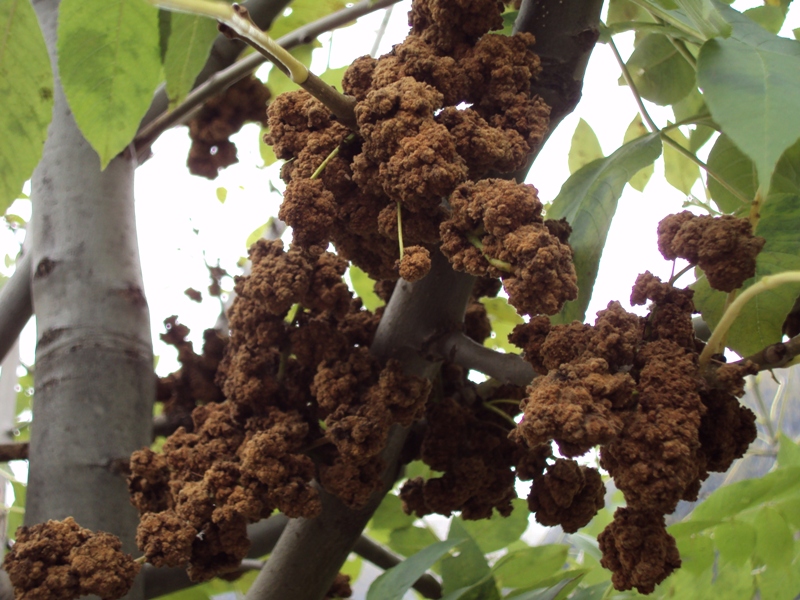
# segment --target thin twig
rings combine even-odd
[[[381,24],[377,32],[370,54],[371,57],[375,58],[376,56],[392,15],[394,5],[388,7],[384,14]]]
[[[18,260],[15,271],[12,275],[0,289],[0,361],[3,360],[17,339],[33,313],[31,294],[32,274],[32,254],[28,252]]]

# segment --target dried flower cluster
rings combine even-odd
[[[352,507],[360,507],[382,483],[383,462],[379,456],[392,424],[409,425],[424,413],[430,382],[403,375],[396,361],[381,365],[367,352],[378,318],[362,308],[341,279],[347,263],[326,251],[315,254],[294,247],[285,252],[280,241],[261,241],[251,248],[252,275],[236,279],[236,299],[229,316],[231,334],[214,381],[202,379],[211,391],[220,390],[225,401],[209,401],[193,409],[191,430],[181,427],[165,441],[162,455],[145,448],[132,455],[129,483],[132,499],[142,516],[136,540],[149,562],[157,566],[188,566],[190,578],[200,581],[236,569],[250,547],[245,527],[278,509],[290,517],[314,517],[321,509],[318,490],[311,485],[312,478]],[[182,341],[186,332],[170,319],[170,336],[189,358],[191,349]],[[193,392],[195,400],[209,399],[201,390]]]
[[[706,215],[698,216],[686,211],[671,215],[660,222],[658,229],[658,247],[664,257],[669,261],[679,257],[687,260],[690,264],[697,265],[703,270],[711,287],[724,292],[730,292],[742,286],[745,281],[755,275],[756,257],[766,243],[764,238],[754,236],[751,223],[746,219],[727,215],[713,217]]]
[[[234,84],[223,93],[207,101],[198,115],[189,122],[189,133],[192,143],[187,162],[187,166],[192,174],[202,176],[212,180],[216,178],[220,170],[238,162],[236,145],[229,140],[230,136],[239,131],[245,122],[257,122],[265,124],[264,112],[270,96],[268,88],[252,75]]]
[[[691,291],[672,287],[649,273],[638,277],[630,302],[637,304],[653,301],[648,317],[636,317],[614,302],[598,314],[595,325],[578,324],[551,326],[546,318],[538,317],[516,328],[510,339],[525,349],[525,356],[542,375],[533,381],[522,404],[524,415],[513,436],[534,450],[555,441],[562,455],[575,458],[600,445],[601,464],[624,494],[628,507],[617,511],[614,521],[599,537],[603,565],[612,570],[614,587],[648,593],[681,563],[674,540],[665,532],[664,515],[673,512],[679,500],[695,500],[701,484],[710,471],[726,471],[734,459],[742,455],[756,435],[754,414],[739,404],[735,396],[743,394],[742,379],[750,367],[720,367],[722,388],[712,388],[701,375],[697,361],[702,344],[694,338],[691,316],[694,311]],[[602,485],[596,473],[556,461],[539,482],[536,476],[529,502],[543,524],[559,523],[569,532],[585,525],[602,505]],[[552,488],[559,494],[574,493],[576,507],[559,512]]]
[[[22,527],[17,530],[16,542],[6,556],[3,565],[14,587],[16,600],[68,600],[94,594],[105,600],[115,600],[124,596],[130,588],[141,567],[131,556],[121,551],[121,542],[116,536],[103,532],[94,533],[79,526],[71,516],[61,521],[52,520],[29,527]]]
[[[486,249],[486,256],[514,257],[508,272],[482,265],[469,271],[504,278],[510,294],[524,312],[550,310],[576,295],[575,278],[569,246],[549,233],[538,214],[541,208],[532,188],[485,178],[510,173],[520,168],[544,136],[548,123],[549,107],[531,92],[531,83],[541,70],[539,58],[529,50],[534,41],[530,34],[498,35],[487,33],[502,26],[502,3],[495,0],[453,3],[438,0],[418,0],[409,15],[411,34],[388,54],[376,59],[367,56],[356,60],[343,77],[343,91],[356,97],[356,135],[335,120],[321,103],[302,91],[281,95],[269,106],[269,139],[278,157],[288,160],[281,174],[288,183],[280,215],[294,229],[294,242],[306,247],[333,242],[340,254],[380,281],[401,276],[411,282],[424,276],[430,267],[429,247],[458,235],[479,256],[483,256],[472,244],[494,246]],[[469,198],[474,208],[486,201],[486,212],[503,212],[495,221],[506,219],[520,203],[527,205],[518,229],[506,227],[502,237],[478,215],[465,216],[457,199]],[[406,250],[402,261],[398,263],[399,220]],[[547,293],[544,286],[555,282],[559,288]],[[446,251],[459,269],[466,265]],[[539,295],[548,296],[541,304],[533,299]],[[457,229],[470,219],[469,230]]]

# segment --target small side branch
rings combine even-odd
[[[0,362],[4,359],[33,313],[32,299],[31,295],[32,265],[31,253],[29,252],[21,257],[16,266],[16,270],[9,280],[0,289]]]
[[[381,568],[387,570],[401,563],[404,559],[367,537],[362,535],[353,547],[353,551],[364,559]],[[437,599],[442,597],[442,590],[441,585],[438,580],[426,572],[414,583],[413,588],[426,598]]]
[[[800,355],[800,334],[785,342],[780,342],[769,346],[754,354],[732,364],[743,364],[749,361],[757,365],[760,371],[791,366],[798,355]]]
[[[11,460],[24,460],[28,458],[28,454],[29,446],[27,442],[21,442],[19,443],[12,443],[0,444],[0,462],[7,462]]]
[[[537,374],[531,365],[520,356],[516,354],[497,352],[476,342],[460,331],[455,331],[440,338],[429,350],[449,361],[468,369],[475,370],[490,376],[503,383],[508,383],[520,386],[527,386]]]

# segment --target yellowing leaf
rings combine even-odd
[[[29,0],[5,0],[0,3],[0,29],[2,40],[0,47],[0,96],[3,100],[0,112],[0,133],[3,143],[0,148],[0,216],[8,207],[19,195],[25,181],[29,179],[41,156],[52,114],[53,102],[53,77],[46,46],[35,14]]]
[[[58,39],[58,63],[62,85],[76,122],[82,133],[98,154],[102,169],[131,142],[151,101],[153,93],[160,79],[161,71],[158,10],[141,0],[62,0],[59,12]]]

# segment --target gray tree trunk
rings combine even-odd
[[[133,183],[135,164],[132,159],[120,155],[101,172],[98,156],[79,132],[60,86],[56,56],[58,0],[33,0],[56,74],[54,113],[42,159],[33,176],[32,201],[33,303],[37,319],[36,382],[26,514],[26,524],[73,516],[83,527],[111,532],[121,537],[127,552],[135,552],[134,538],[137,516],[129,500],[122,468],[133,451],[150,443],[155,385],[148,307],[144,297],[135,226]],[[141,584],[128,598],[142,598]]]

